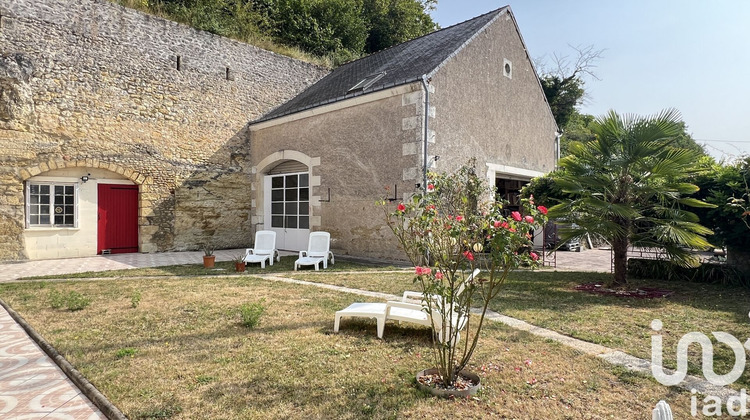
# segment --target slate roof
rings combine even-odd
[[[436,70],[445,61],[458,51],[496,17],[508,8],[507,6],[466,21],[397,45],[343,65],[339,67],[298,95],[254,122],[259,123],[338,101],[414,82]],[[366,78],[384,72],[383,76],[366,89],[349,92],[351,88]]]

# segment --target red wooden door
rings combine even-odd
[[[98,235],[97,254],[107,251],[111,253],[126,253],[138,251],[138,185],[98,184]]]

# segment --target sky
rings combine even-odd
[[[576,58],[574,47],[593,46],[595,50],[604,50],[593,71],[599,80],[589,77],[584,79],[587,97],[580,109],[585,113],[599,116],[610,110],[623,114],[653,115],[666,108],[675,108],[680,111],[691,135],[715,158],[729,161],[739,156],[750,154],[750,0],[657,0],[598,1],[578,0],[527,0],[512,2],[492,0],[438,0],[437,8],[430,15],[444,28],[509,4],[517,21],[531,59],[549,63],[554,54]]]

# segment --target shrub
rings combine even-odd
[[[242,325],[246,327],[251,329],[257,326],[259,322],[261,317],[265,310],[263,303],[265,302],[262,298],[259,302],[251,303],[247,303],[240,306],[240,314],[242,321]]]
[[[51,289],[48,294],[48,298],[50,302],[50,306],[54,309],[58,309],[65,306],[65,296],[60,292],[54,289]]]
[[[118,350],[115,355],[116,359],[121,359],[127,357],[134,357],[135,355],[138,351],[134,348],[127,347]]]
[[[131,296],[131,304],[132,308],[136,308],[139,306],[141,299],[141,292],[139,291],[135,291]]]
[[[71,291],[66,294],[53,289],[49,291],[48,297],[50,301],[50,306],[54,309],[58,309],[65,307],[71,311],[78,311],[84,309],[91,303],[91,299],[75,291]]]
[[[75,291],[71,291],[66,297],[66,306],[68,310],[73,311],[78,311],[83,309],[87,307],[91,303],[91,299]]]
[[[397,238],[404,252],[415,267],[415,282],[419,283],[424,293],[422,304],[426,312],[442,318],[433,323],[433,335],[443,334],[438,340],[433,340],[434,360],[443,384],[453,386],[461,371],[467,366],[476,348],[489,302],[497,296],[511,271],[523,266],[533,267],[540,264],[539,255],[533,252],[530,231],[545,222],[547,209],[543,206],[535,207],[531,197],[522,201],[523,207],[518,211],[509,212],[498,202],[494,201],[491,189],[478,175],[473,161],[451,174],[431,173],[425,190],[413,196],[411,202],[400,203],[394,211],[389,211],[385,201],[380,202],[386,210],[386,222]],[[473,321],[468,317],[472,303],[480,304],[476,325],[472,330]],[[459,343],[459,329],[449,326],[461,323],[460,319],[466,319],[463,342]],[[477,279],[469,274],[479,268],[483,273]]]
[[[628,271],[630,275],[640,278],[650,278],[671,281],[693,282],[700,283],[712,283],[733,286],[742,286],[750,289],[750,278],[728,264],[704,263],[695,268],[681,267],[664,260],[643,259],[631,258],[628,261]]]

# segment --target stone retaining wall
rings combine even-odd
[[[106,169],[140,184],[139,247],[142,252],[194,249],[209,239],[218,247],[242,247],[251,241],[249,144],[245,125],[323,77],[328,70],[100,0],[1,0],[0,11],[0,149],[0,260],[15,260],[28,258],[23,239],[25,227],[24,180],[53,169],[69,167]],[[87,219],[78,223],[96,223]]]

